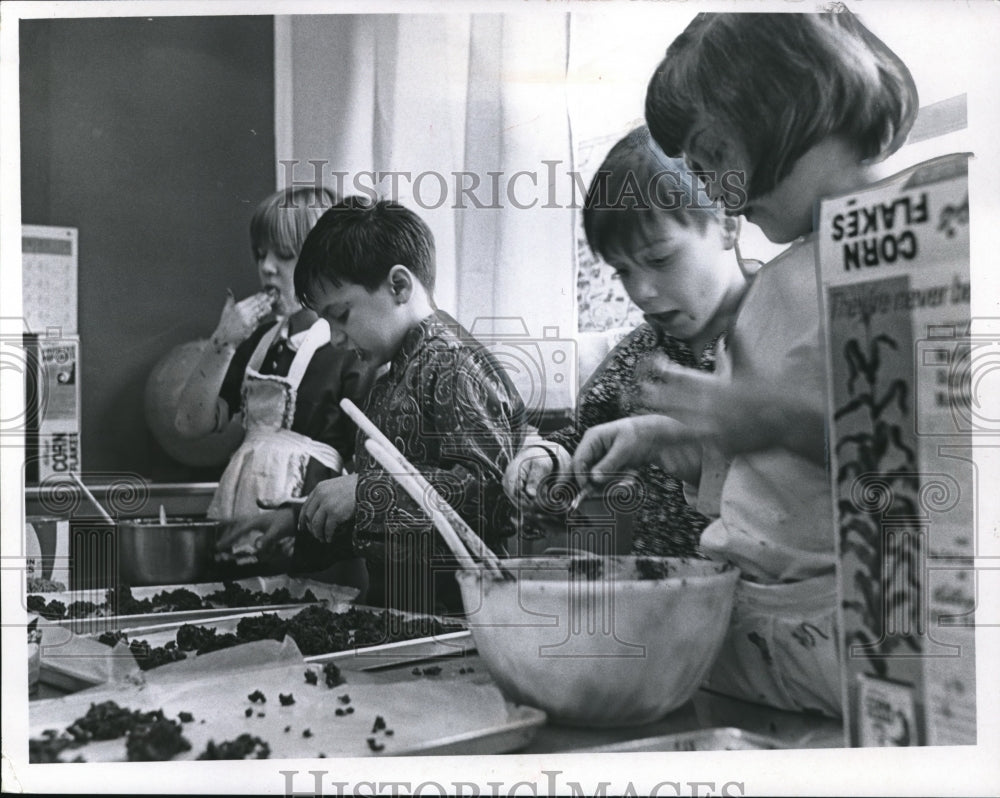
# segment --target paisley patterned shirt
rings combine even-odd
[[[503,540],[516,532],[513,509],[500,485],[506,467],[523,443],[525,410],[520,395],[494,356],[448,315],[438,310],[409,332],[388,371],[379,378],[368,397],[364,412],[494,551],[503,552]],[[358,480],[354,526],[354,549],[371,561],[384,561],[389,543],[394,553],[424,559],[451,560],[450,551],[422,510],[368,453],[363,444],[364,434],[360,432],[355,450]]]
[[[578,401],[575,423],[547,436],[548,440],[559,444],[573,454],[583,435],[590,427],[632,415],[631,398],[637,368],[648,355],[655,352],[665,354],[680,365],[707,371],[714,371],[715,351],[721,335],[707,345],[697,358],[686,343],[663,333],[648,323],[643,323],[613,349],[584,386]],[[644,495],[633,523],[633,553],[657,556],[689,556],[695,554],[701,532],[710,520],[686,504],[681,483],[656,466],[648,465],[639,472],[638,477]]]

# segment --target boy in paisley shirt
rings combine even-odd
[[[395,203],[350,197],[324,213],[304,243],[295,272],[295,288],[303,303],[329,322],[333,344],[352,348],[364,362],[385,369],[363,407],[367,416],[450,503],[495,552],[504,552],[504,539],[514,534],[513,509],[500,487],[503,474],[524,438],[524,405],[515,388],[493,355],[433,302],[435,264],[432,232],[416,214]],[[354,474],[320,483],[302,508],[299,524],[348,556],[364,554],[370,571],[367,603],[416,612],[461,612],[462,604],[454,574],[457,564],[423,512],[367,452],[359,432]]]

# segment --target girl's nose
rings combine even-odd
[[[275,276],[278,272],[277,263],[274,254],[269,250],[260,262],[260,267],[261,273],[267,276]]]

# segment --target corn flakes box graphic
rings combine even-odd
[[[831,469],[839,563],[845,713],[853,745],[954,745],[976,743],[974,622],[975,612],[975,490],[971,443],[978,422],[973,411],[971,365],[976,343],[970,324],[968,154],[955,154],[928,161],[856,193],[827,200],[821,204],[817,239],[818,275],[826,342]],[[893,709],[889,721],[878,714],[888,706]],[[903,718],[907,733],[896,733]]]

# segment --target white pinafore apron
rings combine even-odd
[[[339,474],[343,468],[343,459],[334,448],[291,430],[298,387],[315,351],[330,339],[329,325],[322,318],[312,325],[295,355],[287,376],[262,375],[258,372],[270,346],[287,325],[287,321],[277,325],[262,338],[248,362],[242,388],[242,408],[245,437],[243,443],[233,455],[224,473],[208,510],[209,518],[229,521],[258,515],[263,512],[257,504],[258,499],[275,502],[302,495],[306,470],[311,457]]]

